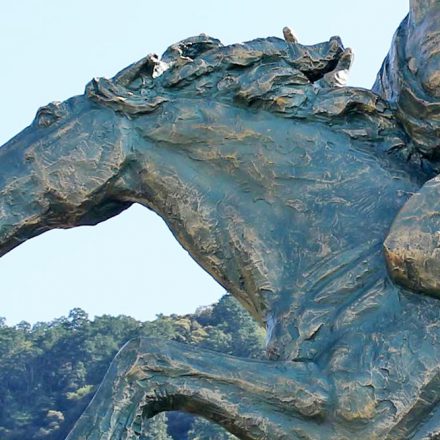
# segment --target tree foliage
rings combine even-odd
[[[199,309],[195,314],[182,316],[175,315],[167,316],[159,315],[155,321],[141,322],[126,316],[113,317],[106,315],[91,320],[83,310],[75,308],[68,315],[47,323],[39,322],[33,326],[23,321],[15,326],[7,326],[4,320],[0,318],[0,440],[40,439],[49,440],[63,440],[93,396],[115,354],[129,339],[139,336],[151,336],[174,340],[244,357],[263,357],[263,332],[235,300],[227,294],[216,305]],[[168,413],[168,415],[159,415],[147,423],[148,428],[143,435],[142,440],[183,440],[210,439],[227,440],[235,438],[212,424],[183,413]]]
[[[166,413],[160,413],[148,421],[145,427],[141,436],[140,440],[174,440],[168,433],[168,427],[167,423],[168,419]]]
[[[188,433],[188,440],[233,440],[237,438],[220,427],[212,424],[205,420],[200,418],[197,418],[193,421],[191,430]]]

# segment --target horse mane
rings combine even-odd
[[[150,55],[127,67],[111,79],[95,78],[85,87],[88,97],[132,117],[153,111],[164,102],[182,98],[208,97],[236,105],[266,110],[287,118],[327,120],[354,113],[378,120],[379,130],[390,125],[393,114],[386,101],[367,89],[348,87],[335,87],[327,79],[335,70],[346,52],[339,37],[333,37],[327,42],[307,46],[274,37],[256,39],[245,43],[224,46],[219,40],[203,34],[179,42],[169,47],[160,59],[155,55]]]

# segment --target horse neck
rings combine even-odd
[[[138,121],[139,147],[133,145],[136,166],[132,168],[130,200],[138,202],[154,210],[164,219],[178,240],[204,268],[237,297],[254,315],[267,322],[269,355],[282,359],[316,359],[323,355],[330,346],[342,338],[357,331],[367,333],[375,331],[380,323],[393,321],[401,311],[398,289],[388,281],[382,250],[382,244],[393,218],[404,201],[394,202],[397,189],[411,191],[418,186],[409,179],[390,179],[389,174],[401,173],[401,166],[382,154],[376,157],[374,148],[366,150],[372,159],[368,166],[369,180],[362,179],[362,189],[369,181],[370,191],[367,195],[377,193],[376,180],[388,183],[378,187],[382,192],[380,203],[367,217],[374,227],[360,233],[358,218],[340,216],[348,219],[340,229],[346,239],[334,239],[334,247],[326,259],[320,258],[313,246],[309,248],[309,264],[302,266],[293,274],[295,262],[304,262],[303,254],[293,258],[283,254],[271,265],[263,246],[268,246],[268,251],[279,245],[277,234],[273,238],[270,232],[273,228],[282,231],[288,223],[284,216],[287,207],[279,207],[279,225],[274,224],[274,206],[260,203],[261,212],[256,213],[255,197],[250,197],[249,208],[240,213],[246,228],[255,225],[256,238],[260,237],[263,251],[259,253],[253,238],[254,261],[261,261],[264,257],[269,262],[266,270],[250,274],[256,281],[274,275],[267,290],[264,281],[253,289],[241,288],[240,279],[231,280],[231,272],[240,274],[237,269],[224,266],[224,261],[233,261],[238,267],[244,258],[231,248],[225,259],[225,245],[230,246],[227,232],[231,225],[217,211],[218,204],[227,205],[231,198],[221,196],[237,192],[229,169],[240,182],[248,182],[253,175],[243,166],[238,169],[235,165],[238,153],[243,155],[242,163],[258,154],[258,140],[264,146],[268,144],[267,133],[274,132],[270,152],[274,165],[265,173],[258,173],[258,183],[262,188],[262,193],[271,186],[272,167],[279,166],[275,171],[290,175],[291,163],[284,169],[285,159],[293,160],[294,151],[280,153],[277,148],[274,117],[266,114],[252,114],[213,105],[206,109],[212,117],[189,112],[178,119],[169,107]],[[321,136],[311,145],[307,144],[307,152],[312,164],[321,164],[320,155],[327,138],[347,143],[345,136],[330,131],[329,127],[319,126]],[[296,130],[307,129],[307,133],[317,129],[315,125],[305,127],[286,123],[284,136],[295,139]],[[329,231],[329,218],[325,216],[316,228],[323,233],[334,235],[334,231]],[[340,150],[334,149],[335,159],[350,154],[349,158],[356,158],[357,150]],[[284,187],[285,197],[295,199],[296,189],[287,185],[277,188],[277,195]],[[232,114],[241,124],[228,124]],[[260,219],[271,218],[270,222],[254,222],[254,216]],[[326,193],[321,193],[322,204],[328,203]],[[353,186],[347,178],[347,196]],[[305,246],[312,241],[301,238],[301,244]],[[307,222],[303,221],[305,233],[308,229]],[[242,245],[250,252],[245,239]],[[258,309],[258,300],[265,306]],[[336,249],[343,242],[344,248]],[[256,265],[248,265],[253,271]],[[302,149],[295,153],[299,157]],[[292,198],[289,191],[294,191]]]

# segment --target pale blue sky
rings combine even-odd
[[[280,1],[221,0],[217,2],[196,0],[155,2],[144,0],[76,0],[71,2],[56,0],[18,0],[0,2],[0,84],[1,90],[0,123],[0,145],[30,123],[38,107],[54,100],[62,100],[82,92],[86,83],[94,76],[113,76],[117,71],[151,52],[162,53],[168,45],[186,37],[204,32],[221,39],[223,43],[232,43],[272,35],[281,36],[282,26],[289,25],[294,29],[301,42],[311,44],[326,40],[333,35],[340,35],[345,45],[353,48],[356,56],[351,75],[350,84],[370,87],[389,47],[393,32],[408,10],[407,0],[370,0],[365,2],[350,0]],[[74,307],[82,307],[92,316],[103,314],[127,314],[143,320],[153,318],[158,313],[190,313],[198,306],[210,304],[222,295],[223,291],[180,247],[158,216],[136,205],[119,216],[95,227],[84,227],[66,231],[52,231],[27,242],[0,259],[0,316],[6,317],[9,325],[25,320],[32,323],[64,315]]]

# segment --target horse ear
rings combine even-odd
[[[156,54],[150,54],[137,62],[127,67],[114,76],[112,81],[121,86],[126,87],[130,85],[134,80],[140,77],[153,78],[161,74],[166,68],[165,63],[161,62]]]
[[[390,276],[397,283],[416,292],[440,298],[440,175],[428,182],[406,202],[394,221],[384,245],[385,255]]]

